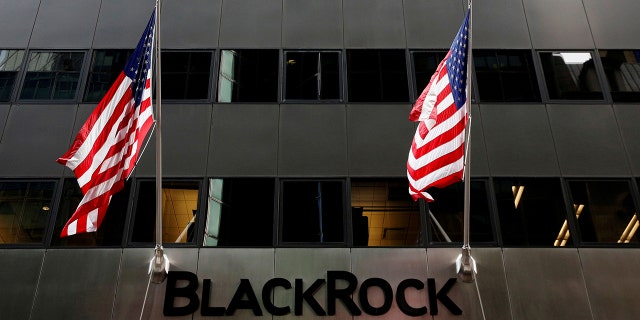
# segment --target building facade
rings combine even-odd
[[[468,5],[462,0],[163,0],[160,37],[162,78],[163,192],[163,237],[171,273],[162,284],[148,284],[148,263],[153,255],[155,211],[155,133],[125,189],[114,197],[99,232],[63,238],[57,236],[82,197],[72,172],[54,161],[68,149],[78,131],[125,63],[153,10],[154,0],[0,0],[0,131],[0,319],[207,319],[219,317],[242,319],[628,319],[640,315],[640,307],[633,298],[640,294],[640,253],[637,212],[640,205],[640,132],[635,125],[640,121],[640,2],[633,0],[476,0],[473,5],[472,35],[473,63],[471,151],[471,248],[479,270],[476,283],[456,281],[455,263],[462,241],[462,184],[431,192],[436,201],[429,204],[412,202],[407,193],[406,160],[416,125],[407,119],[413,103],[451,44]]]

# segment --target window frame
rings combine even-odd
[[[340,103],[344,101],[344,84],[345,80],[344,71],[345,70],[344,63],[344,55],[343,50],[335,49],[334,50],[330,49],[314,50],[310,49],[306,50],[296,49],[282,49],[282,66],[280,71],[282,80],[281,90],[281,101],[284,103],[307,103],[311,104],[328,103]],[[288,62],[287,55],[289,53],[316,53],[319,57],[320,60],[323,53],[338,53],[338,68],[337,72],[338,78],[338,93],[339,97],[336,99],[323,99],[318,96],[317,87],[316,90],[316,94],[317,98],[313,99],[306,99],[302,98],[294,99],[287,99],[287,66]]]
[[[282,58],[281,49],[267,48],[227,48],[221,47],[217,49],[214,63],[216,65],[212,74],[214,84],[212,87],[214,91],[211,95],[214,103],[219,104],[277,104],[281,102],[282,70]],[[223,68],[225,67],[222,62],[223,56],[225,51],[270,51],[277,54],[276,61],[274,62],[276,71],[275,87],[274,92],[276,98],[270,101],[251,99],[253,101],[234,101],[233,94],[234,89],[231,87],[231,101],[220,101],[221,77],[233,83],[237,82],[237,79],[231,78],[230,74],[228,78],[223,72]]]
[[[8,100],[0,100],[0,103],[9,103],[16,100],[18,93],[21,89],[21,82],[22,74],[26,71],[26,66],[25,64],[27,60],[28,55],[28,51],[24,49],[0,48],[0,51],[14,51],[18,52],[18,51],[22,52],[22,58],[16,71],[4,71],[0,70],[0,72],[15,72],[15,78],[13,79],[13,83],[8,95]]]
[[[562,104],[596,104],[611,103],[611,98],[606,81],[604,72],[600,61],[600,57],[596,50],[590,49],[541,49],[535,50],[534,61],[536,65],[536,70],[541,97],[543,103]],[[598,83],[600,87],[602,98],[596,99],[586,99],[582,98],[576,99],[571,99],[551,98],[549,87],[548,85],[542,57],[541,53],[589,53],[594,64],[594,69],[595,73],[598,78]]]
[[[206,210],[207,206],[205,193],[209,193],[204,186],[208,187],[208,183],[205,178],[199,177],[190,178],[186,177],[175,178],[169,177],[162,179],[164,190],[164,183],[181,182],[189,182],[198,184],[197,217],[194,228],[195,231],[193,240],[191,242],[183,243],[167,242],[163,235],[163,247],[187,248],[202,247],[204,223],[206,219]],[[156,181],[155,177],[143,177],[134,179],[131,189],[130,201],[129,205],[127,221],[125,224],[125,245],[122,247],[142,247],[146,248],[155,246],[156,241],[155,237],[150,241],[134,241],[134,233],[136,229],[136,214],[138,208],[141,184]],[[155,222],[152,227],[155,228]],[[156,195],[154,190],[154,197]],[[152,205],[155,207],[155,203]]]
[[[89,50],[75,49],[64,49],[60,50],[54,49],[30,49],[25,51],[25,59],[22,70],[20,71],[19,84],[20,85],[15,94],[15,101],[18,101],[23,104],[40,104],[44,103],[51,104],[62,104],[77,103],[81,101],[83,97],[87,81],[87,65],[90,61],[90,57]],[[27,79],[30,58],[32,53],[82,53],[83,56],[78,73],[78,84],[73,98],[65,99],[52,99],[51,97],[47,99],[41,99],[21,98],[24,88],[25,82]]]
[[[210,103],[215,95],[215,91],[217,88],[217,78],[214,77],[216,68],[216,59],[217,55],[215,50],[185,50],[163,49],[160,54],[167,53],[189,53],[189,61],[191,61],[191,54],[196,53],[209,53],[210,55],[209,62],[207,92],[206,98],[195,98],[191,99],[187,98],[182,99],[170,98],[166,98],[162,95],[162,102],[171,104],[178,103]],[[192,72],[188,70],[180,73],[178,74],[186,74],[187,80]],[[167,72],[163,69],[161,69],[161,75],[163,75]],[[186,83],[184,89],[188,90]],[[177,74],[179,72],[169,72]],[[160,62],[163,61],[161,56]],[[215,85],[213,84],[215,79]]]
[[[94,62],[96,58],[96,54],[101,51],[118,51],[122,52],[126,54],[125,63],[122,69],[115,71],[115,77],[108,85],[107,92],[115,81],[118,75],[123,71],[126,66],[126,63],[133,53],[135,51],[132,49],[116,49],[110,48],[108,49],[94,49],[89,52],[89,58],[84,86],[82,93],[81,98],[82,103],[95,104],[99,103],[102,99],[106,93],[102,94],[100,98],[96,101],[91,101],[87,99],[89,92],[92,75],[97,74],[105,74],[108,72],[93,72]]]
[[[638,186],[634,178],[607,178],[585,177],[568,177],[563,179],[563,187],[565,190],[565,199],[568,215],[570,218],[570,233],[575,234],[573,242],[575,242],[574,247],[593,248],[640,248],[640,231],[635,235],[639,242],[631,243],[600,242],[584,241],[578,219],[573,212],[573,207],[574,197],[570,185],[572,182],[587,183],[591,182],[595,183],[604,182],[608,182],[627,183],[629,194],[636,211],[636,216],[640,210],[640,203],[638,197]]]
[[[540,84],[539,72],[536,63],[535,53],[528,49],[489,49],[474,49],[472,53],[473,62],[472,66],[474,82],[472,86],[476,88],[472,90],[475,98],[476,96],[475,102],[489,104],[538,104],[543,102],[543,93]],[[487,100],[483,99],[478,79],[478,70],[475,61],[478,52],[483,53],[488,53],[488,56],[496,57],[496,58],[502,54],[506,55],[510,53],[515,53],[522,54],[518,56],[526,55],[529,60],[524,62],[530,64],[525,67],[527,67],[530,83],[533,87],[531,89],[533,95],[537,95],[537,100],[519,101],[510,101],[504,98],[505,87],[501,86],[501,100]],[[502,68],[497,68],[493,73],[500,77],[501,83],[504,83],[503,78],[503,74],[512,73],[508,71],[505,72]]]
[[[49,217],[45,218],[45,222],[44,222],[42,238],[40,242],[24,243],[6,243],[0,244],[0,249],[13,248],[44,248],[49,246],[50,235],[53,231],[53,226],[54,226],[60,199],[59,195],[61,192],[61,179],[43,178],[39,179],[19,178],[9,178],[7,179],[1,179],[0,183],[53,183],[50,205]]]
[[[274,247],[288,248],[311,247],[342,248],[347,247],[352,247],[351,236],[351,232],[347,229],[351,227],[351,213],[347,206],[351,202],[346,198],[351,195],[347,191],[347,178],[330,178],[326,177],[320,178],[311,178],[280,178],[277,182],[278,185],[276,193],[278,200],[277,220],[277,232],[275,235],[277,238]],[[340,242],[297,242],[293,241],[289,242],[285,242],[283,233],[284,229],[284,184],[289,182],[339,182],[341,185],[342,202],[341,206],[342,210],[342,236],[343,240]]]

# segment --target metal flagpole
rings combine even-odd
[[[466,133],[465,143],[464,170],[463,174],[464,178],[464,209],[463,242],[462,251],[456,261],[456,270],[459,278],[464,282],[473,282],[477,273],[475,260],[472,257],[470,251],[470,222],[470,166],[471,162],[470,157],[471,109],[471,77],[473,57],[472,52],[472,7],[471,0],[469,0],[468,8],[469,14],[469,23],[467,59],[467,96],[466,103],[467,105],[468,121],[465,129]]]
[[[156,210],[155,235],[156,241],[154,257],[151,261],[150,270],[152,274],[152,281],[155,283],[162,283],[167,275],[169,267],[169,261],[163,250],[162,241],[162,150],[161,127],[161,75],[160,30],[161,0],[156,0],[155,39],[155,83],[156,111],[155,115],[156,119]]]

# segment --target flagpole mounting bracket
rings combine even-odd
[[[169,260],[164,252],[162,245],[156,244],[154,256],[150,262],[149,269],[149,273],[151,276],[151,281],[157,284],[161,283],[166,279],[169,269],[170,264]]]
[[[477,268],[475,260],[471,255],[469,245],[462,246],[462,253],[457,257],[456,262],[456,268],[457,274],[459,279],[466,283],[470,283],[474,281],[477,273]]]

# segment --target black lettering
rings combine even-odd
[[[165,297],[163,308],[163,316],[181,316],[194,313],[199,308],[200,302],[196,291],[198,287],[198,279],[195,273],[184,271],[172,271],[168,272]],[[178,297],[182,297],[188,299],[187,305],[180,307],[174,306],[175,300]],[[178,288],[176,283],[180,280],[187,281],[187,286]]]
[[[351,297],[357,286],[358,281],[355,275],[349,272],[343,271],[327,271],[327,307],[329,315],[335,315],[336,311],[336,300],[341,300],[352,316],[353,315],[361,315],[361,311],[352,299]],[[347,281],[348,284],[346,288],[342,289],[336,289],[336,280],[342,280]]]
[[[399,309],[406,315],[414,317],[418,317],[426,314],[428,310],[426,306],[423,306],[419,308],[414,308],[408,304],[405,293],[406,289],[410,287],[420,290],[424,289],[424,284],[422,281],[415,279],[406,279],[399,283],[396,293],[396,301]]]
[[[256,296],[248,279],[241,279],[240,285],[238,287],[231,301],[228,306],[226,311],[226,315],[233,315],[237,309],[251,309],[255,316],[261,316],[262,312]],[[242,300],[243,296],[247,296],[247,300]]]
[[[292,287],[290,282],[288,280],[281,278],[273,278],[268,281],[263,287],[262,294],[262,298],[263,304],[268,312],[273,315],[278,316],[286,315],[290,313],[290,306],[282,307],[278,307],[273,304],[271,299],[272,297],[273,289],[276,287],[282,287],[286,289],[290,289]]]
[[[389,311],[392,305],[393,291],[391,285],[386,281],[382,279],[378,278],[369,278],[364,281],[361,285],[358,293],[360,305],[364,312],[370,315],[382,315]],[[382,306],[378,307],[375,307],[370,304],[368,300],[368,289],[372,287],[377,287],[381,289],[383,293],[384,300]]]
[[[456,282],[456,278],[450,278],[440,290],[436,294],[435,289],[435,279],[430,278],[427,280],[429,295],[429,300],[431,311],[430,315],[437,315],[438,311],[437,300],[439,300],[452,314],[457,315],[461,315],[462,311],[447,295],[448,292],[453,286]]]
[[[295,315],[302,315],[303,305],[303,301],[306,301],[316,314],[320,316],[325,316],[326,313],[315,299],[313,296],[322,285],[324,285],[325,281],[324,279],[317,279],[308,289],[303,292],[303,279],[295,279],[295,302],[294,311]]]
[[[200,312],[202,316],[224,316],[225,312],[225,307],[212,307],[209,305],[210,301],[210,296],[211,296],[210,292],[212,284],[211,279],[204,279],[203,281],[202,304]]]

